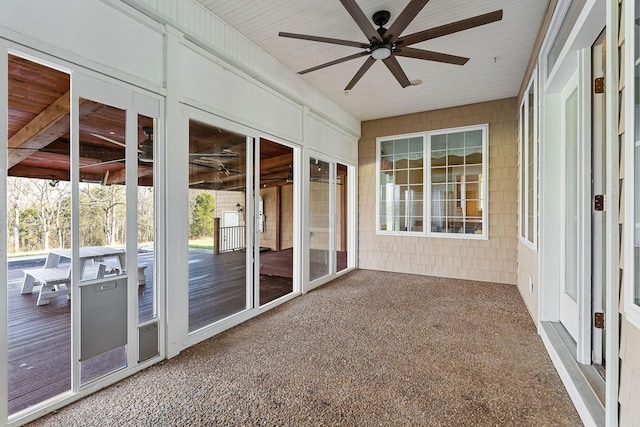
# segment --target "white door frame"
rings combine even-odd
[[[594,211],[593,197],[597,194],[605,194],[606,173],[606,136],[605,132],[606,122],[600,122],[593,119],[602,118],[606,111],[605,105],[606,99],[604,94],[592,94],[591,116],[592,128],[591,145],[586,147],[590,149],[589,157],[584,160],[590,165],[592,173],[592,187],[584,190],[591,191],[591,202],[589,208],[591,212],[590,221],[591,236],[589,242],[585,242],[585,251],[589,245],[591,253],[590,266],[591,276],[590,299],[592,303],[591,310],[588,314],[592,319],[595,312],[606,312],[606,298],[604,294],[606,283],[604,276],[605,247],[606,229],[605,225],[606,217],[606,211]],[[602,365],[606,358],[604,352],[603,339],[606,335],[605,331],[594,327],[591,321],[591,332],[590,337],[591,341],[590,346],[591,356],[593,364]],[[591,48],[591,82],[597,77],[607,75],[602,67],[602,52]]]
[[[164,141],[161,123],[161,99],[137,92],[126,86],[78,72],[73,72],[71,81],[72,95],[71,106],[71,166],[72,212],[79,212],[79,149],[79,108],[78,99],[85,98],[126,110],[126,196],[127,210],[126,239],[126,266],[137,266],[137,221],[138,115],[140,114],[157,119],[158,124],[154,141]],[[80,385],[80,349],[79,345],[81,316],[80,315],[80,286],[72,286],[72,297],[76,302],[72,307],[72,391],[86,390],[92,391],[118,381],[138,370],[164,359],[164,314],[162,275],[160,267],[154,279],[154,289],[158,316],[155,320],[158,324],[158,355],[141,363],[137,363],[139,358],[137,269],[128,268],[127,307],[127,367],[121,370],[84,385]],[[77,260],[79,248],[79,215],[72,215],[72,258]],[[72,283],[80,283],[80,264],[75,262],[72,272]],[[157,199],[154,208],[156,225],[162,219]],[[162,246],[163,235],[161,231],[154,239],[156,248]],[[159,155],[154,163],[155,173],[160,169],[158,165],[164,158]],[[163,264],[156,253],[154,261],[158,266]],[[156,186],[156,193],[162,193],[161,189]],[[156,144],[155,152],[161,152]],[[162,181],[156,176],[156,182]],[[162,228],[156,226],[156,232]]]
[[[303,244],[300,231],[302,216],[301,199],[304,184],[301,177],[301,166],[302,148],[297,145],[269,135],[260,134],[256,137],[255,148],[255,179],[254,186],[256,190],[253,199],[254,213],[251,217],[254,225],[254,238],[257,243],[254,247],[255,266],[260,266],[260,228],[259,205],[264,203],[260,195],[260,140],[264,139],[289,148],[293,150],[293,237],[293,265],[292,269],[293,281],[292,293],[260,306],[260,268],[254,268],[254,305],[259,311],[263,311],[283,302],[295,296],[300,295],[302,286],[301,273],[302,275],[301,263],[303,248]]]
[[[127,139],[136,137],[137,113],[158,119],[158,141],[163,141],[163,130],[164,110],[161,96],[110,78],[59,58],[55,58],[25,46],[0,40],[0,127],[7,128],[7,114],[8,82],[7,67],[9,54],[14,54],[55,69],[72,74],[71,87],[72,93],[70,130],[72,139],[78,140],[78,122],[73,118],[78,116],[77,89],[84,87],[82,95],[88,95],[94,90],[101,94],[99,102],[112,101],[119,107],[127,108]],[[108,385],[113,384],[165,358],[164,321],[164,273],[156,269],[154,283],[158,307],[158,323],[159,355],[137,364],[138,337],[137,304],[131,304],[131,294],[137,295],[137,286],[129,286],[128,333],[127,367],[81,386],[79,382],[79,314],[79,291],[76,286],[72,287],[72,297],[76,302],[72,307],[72,359],[70,363],[72,371],[72,383],[69,391],[34,405],[9,417],[6,405],[0,403],[0,423],[6,422],[10,425],[23,424],[84,397]],[[76,257],[78,253],[77,214],[78,176],[71,179],[73,199],[72,208],[76,213],[72,230],[72,247]],[[0,223],[6,224],[6,172],[0,175],[0,187],[3,195],[0,202]],[[133,160],[127,160],[127,174],[136,178],[137,155],[136,142],[127,149],[134,154]],[[0,378],[7,378],[7,346],[0,346]],[[155,202],[155,224],[163,224],[164,218],[161,195]],[[127,224],[127,237],[133,241],[137,239],[136,217]],[[7,297],[6,292],[0,297],[0,316],[7,317]],[[72,170],[80,165],[77,149],[72,150],[70,162]],[[164,235],[160,227],[156,227],[156,247],[161,249]],[[6,251],[0,251],[2,255],[0,274],[7,274]],[[7,387],[0,387],[0,402],[7,402]],[[0,340],[7,342],[6,324],[0,331]],[[160,250],[153,261],[159,266],[164,252]],[[162,182],[162,168],[156,167],[157,183]],[[6,233],[0,233],[0,244],[6,246]],[[72,273],[77,281],[80,266],[74,266]],[[7,150],[2,148],[0,158],[6,163]],[[128,196],[127,203],[136,203],[135,194]],[[6,131],[0,139],[6,149]],[[136,262],[136,250],[127,255]],[[89,82],[97,83],[101,88],[90,88]],[[124,95],[128,99],[123,103],[116,98]],[[161,153],[156,161],[165,161]],[[162,192],[161,187],[155,186],[160,196]],[[132,186],[137,186],[137,181],[132,178]],[[105,92],[104,87],[110,88]]]
[[[556,184],[560,180],[557,142],[560,110],[559,92],[567,80],[567,64],[578,51],[590,48],[606,24],[607,52],[608,57],[606,74],[611,77],[606,80],[606,162],[605,171],[607,206],[606,231],[606,312],[610,314],[612,320],[607,321],[606,348],[607,367],[606,388],[606,425],[617,426],[618,351],[618,325],[616,313],[618,313],[617,200],[611,200],[617,197],[618,168],[617,140],[618,136],[617,97],[618,90],[617,77],[617,50],[618,2],[604,2],[597,0],[587,0],[572,29],[553,69],[547,71],[547,56],[552,47],[570,1],[559,0],[551,25],[541,49],[539,59],[542,94],[541,105],[540,177],[539,234],[540,238],[539,265],[539,330],[550,354],[583,420],[590,420],[591,414],[583,395],[578,389],[579,379],[568,371],[566,363],[560,359],[559,347],[551,341],[542,323],[558,322],[561,269],[559,260],[560,250],[556,237],[560,231],[556,222],[563,212],[558,200]],[[578,345],[580,361],[590,361],[590,349],[584,337]],[[585,331],[590,329],[591,318],[590,305],[580,307],[583,318],[581,324]],[[588,64],[585,54],[580,62]],[[589,276],[586,288],[591,285]],[[633,18],[627,17],[627,23]]]
[[[540,56],[542,85],[544,89],[541,104],[540,182],[540,252],[539,275],[541,284],[539,298],[539,321],[559,322],[561,284],[564,279],[563,248],[554,236],[563,236],[564,224],[557,224],[559,218],[564,218],[565,206],[564,189],[558,189],[557,182],[565,182],[560,171],[564,170],[564,152],[558,145],[561,136],[562,90],[577,69],[578,75],[578,91],[579,151],[578,164],[580,169],[578,187],[579,248],[578,259],[578,305],[577,360],[582,363],[591,363],[591,265],[590,261],[591,243],[591,170],[590,166],[591,144],[591,46],[601,32],[604,25],[604,3],[588,0],[553,70],[546,72],[546,54],[554,40],[547,41]]]

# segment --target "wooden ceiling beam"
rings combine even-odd
[[[293,152],[261,160],[260,163],[260,167],[261,171],[282,166],[289,165],[289,164],[293,165]]]
[[[105,184],[109,185],[114,184],[121,184],[125,183],[126,177],[126,169],[122,169],[109,174],[105,183]],[[149,176],[153,174],[153,165],[151,164],[148,166],[138,166],[137,176],[140,178]]]
[[[9,151],[8,162],[9,169],[35,152],[51,143],[67,132],[70,127],[69,119],[70,105],[70,91],[68,91],[50,105],[11,137],[8,142]]]
[[[8,168],[12,167],[39,150],[45,147],[70,131],[70,90],[60,97],[40,113],[11,137],[8,142]],[[80,109],[80,113],[79,120],[81,121],[92,115],[95,111],[102,107],[102,104],[92,102]],[[81,105],[84,100],[80,100]]]
[[[69,181],[69,172],[65,170],[41,168],[35,168],[31,166],[17,165],[8,171],[8,175],[18,177],[40,179],[46,179],[50,180],[55,179],[62,181]]]

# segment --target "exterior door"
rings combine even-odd
[[[606,152],[604,144],[605,140],[605,92],[595,88],[592,98],[593,127],[592,132],[592,208],[591,219],[592,223],[591,232],[592,262],[591,260],[592,293],[591,310],[593,319],[599,318],[596,313],[601,313],[604,318],[606,304],[605,281],[605,257],[605,218],[604,202],[600,200],[600,196],[605,194],[605,156]],[[599,322],[592,322],[591,332],[592,336],[592,363],[599,368],[600,372],[604,374],[605,358],[605,332],[604,325]],[[592,75],[593,79],[604,78],[606,54],[605,45],[606,38],[604,31],[592,46]]]
[[[579,137],[579,111],[578,72],[576,71],[561,93],[561,136],[562,140],[564,193],[562,199],[564,205],[563,258],[564,279],[560,291],[560,321],[571,335],[576,342],[578,342],[579,321],[578,298],[580,267],[579,249],[580,245],[579,210],[580,203],[579,190],[578,145]]]
[[[298,252],[296,233],[297,223],[296,205],[297,201],[297,184],[294,172],[298,166],[296,162],[296,148],[260,137],[256,150],[256,180],[255,185],[257,189],[254,200],[255,246],[254,250],[255,266],[255,282],[257,286],[254,303],[256,307],[263,306],[291,294],[297,287],[298,270],[297,266]]]
[[[252,244],[245,240],[248,228],[244,216],[240,217],[247,205],[247,183],[253,138],[207,123],[208,117],[204,116],[196,120],[195,116],[188,121],[189,132],[188,175],[189,212],[188,261],[188,332],[192,333],[252,308],[251,279],[251,252],[246,249]],[[228,223],[232,216],[238,223]],[[225,212],[232,214],[225,217]]]
[[[307,290],[322,284],[336,274],[348,268],[348,242],[349,194],[348,166],[329,159],[324,160],[319,156],[311,156],[308,163],[309,183],[308,195],[309,199],[308,218],[308,243],[307,262],[310,286]]]
[[[310,282],[330,274],[334,267],[334,250],[335,214],[335,194],[334,175],[335,164],[311,157],[309,164],[309,270],[309,278]]]
[[[109,377],[115,373],[160,355],[157,293],[152,271],[155,259],[153,176],[156,149],[152,139],[158,128],[156,123],[160,110],[159,100],[146,97],[128,89],[78,74],[73,80],[71,143],[71,175],[72,213],[72,232],[71,247],[63,254],[71,258],[72,336],[73,349],[72,384],[77,388],[96,381],[113,382]],[[138,210],[138,200],[150,203],[150,209]],[[146,290],[147,302],[141,303]],[[145,250],[139,249],[139,243],[144,243]],[[146,224],[143,229],[137,224]],[[142,189],[146,196],[139,194]]]

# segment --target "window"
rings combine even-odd
[[[521,104],[519,122],[519,152],[520,168],[519,191],[520,195],[519,212],[519,222],[520,236],[531,248],[536,249],[537,223],[537,152],[538,148],[537,131],[537,89],[534,70],[533,77]]]
[[[379,230],[386,231],[394,231],[423,232],[423,196],[424,180],[423,176],[424,166],[424,135],[418,135],[378,141],[379,165],[379,188],[380,225]]]
[[[377,182],[378,234],[406,234],[439,237],[487,238],[487,205],[488,159],[487,155],[488,141],[488,125],[466,127],[381,138],[377,138]]]

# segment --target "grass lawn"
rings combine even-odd
[[[209,249],[213,250],[213,238],[211,237],[209,238],[197,239],[189,240],[188,245],[189,248],[200,249]]]

